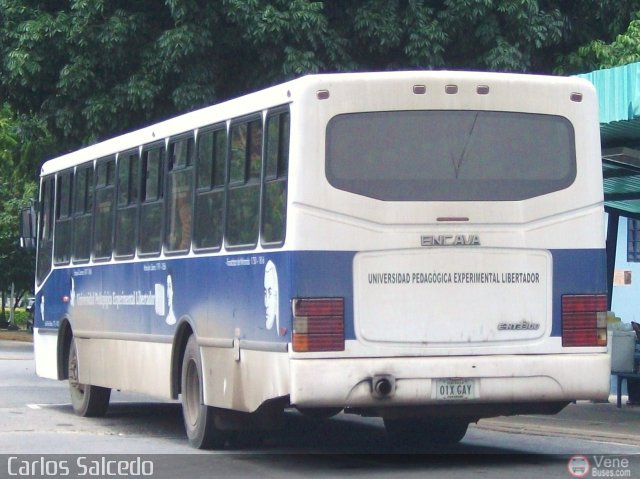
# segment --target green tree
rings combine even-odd
[[[167,117],[306,73],[319,72],[424,68],[447,68],[550,73],[572,52],[592,39],[611,41],[629,22],[632,12],[640,9],[640,0],[612,2],[605,0],[339,0],[165,0],[161,2],[146,0],[0,0],[0,97],[5,98],[16,113],[36,124],[43,123],[57,141],[47,157]]]
[[[638,12],[628,26],[627,31],[619,35],[610,44],[598,39],[580,48],[575,52],[567,56],[564,67],[558,70],[565,71],[589,71],[604,68],[610,68],[640,61],[640,12]]]
[[[0,289],[3,299],[0,312],[0,316],[4,319],[5,315],[4,303],[5,293],[13,283],[16,289],[16,297],[19,301],[25,292],[29,291],[33,288],[34,266],[34,256],[32,252],[25,251],[18,248],[18,222],[20,209],[28,203],[36,194],[36,182],[32,179],[25,179],[24,173],[16,165],[21,147],[19,140],[20,132],[16,122],[9,109],[5,104],[0,110]]]

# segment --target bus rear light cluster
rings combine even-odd
[[[293,352],[344,351],[344,340],[344,298],[298,298],[293,300],[293,332],[292,336]]]
[[[562,298],[562,344],[566,347],[607,346],[607,295],[564,295]]]

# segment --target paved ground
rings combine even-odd
[[[626,404],[627,399],[624,395],[622,408],[616,408],[616,398],[612,395],[607,403],[594,403],[587,401],[581,401],[571,404],[555,416],[535,416],[531,415],[485,419],[478,422],[478,428],[511,433],[517,433],[548,436],[561,436],[618,443],[623,444],[640,445],[640,406],[631,406]],[[26,331],[14,331],[0,330],[0,340],[22,341],[27,342],[32,341],[32,334]]]

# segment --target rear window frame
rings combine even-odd
[[[325,175],[330,185],[337,189],[361,196],[383,201],[430,201],[453,202],[492,201],[521,201],[563,190],[569,187],[575,182],[577,174],[576,136],[574,126],[568,118],[560,115],[507,111],[481,110],[393,110],[344,113],[332,117],[327,123],[325,131]],[[350,132],[345,134],[344,123],[339,121],[349,117],[365,117],[369,115],[397,115],[407,113],[414,115],[424,113],[430,115],[444,113],[490,114],[498,118],[502,113],[514,118],[518,116],[530,119],[550,118],[565,127],[568,135],[562,145],[568,155],[568,160],[559,168],[567,172],[563,177],[554,179],[512,179],[509,188],[505,188],[505,182],[509,178],[497,178],[492,180],[473,178],[463,180],[458,178],[440,179],[436,178],[429,180],[412,178],[403,180],[385,178],[373,179],[352,178],[346,179],[336,175],[334,166],[340,164],[334,159],[332,138],[335,130],[346,138],[354,137]],[[371,139],[382,134],[378,131],[368,131],[367,140],[359,142],[363,152],[368,147],[373,156],[381,149],[368,146],[376,141]],[[371,173],[371,168],[366,166],[367,175]],[[360,155],[356,150],[351,154]],[[500,139],[500,133],[495,137]],[[541,149],[547,148],[543,145]]]

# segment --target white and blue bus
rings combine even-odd
[[[503,74],[413,71],[405,72],[311,75],[165,121],[46,162],[42,168],[38,212],[36,292],[34,337],[37,374],[43,377],[69,381],[73,408],[79,415],[98,416],[106,413],[112,388],[181,400],[188,440],[198,448],[220,447],[235,432],[268,429],[290,406],[313,416],[328,416],[341,412],[381,417],[392,441],[455,442],[463,438],[469,423],[485,417],[530,413],[556,413],[573,400],[607,398],[610,370],[606,344],[606,278],[602,179],[596,93],[591,85],[581,79]]]

